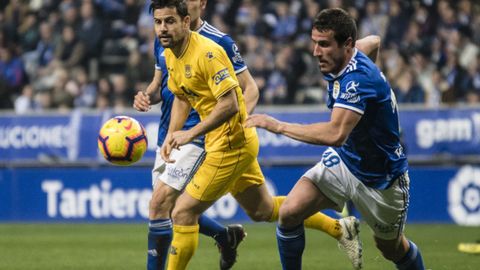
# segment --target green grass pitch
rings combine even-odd
[[[145,269],[146,253],[146,224],[0,224],[0,269],[12,270],[37,269],[103,269]],[[422,250],[427,268],[436,270],[445,269],[480,269],[480,255],[471,255],[457,252],[458,242],[470,242],[480,239],[480,228],[464,227],[452,225],[426,224],[408,224],[406,234],[417,243]],[[239,248],[239,259],[233,269],[260,270],[281,269],[276,248],[275,229],[274,224],[246,224],[248,236]],[[311,230],[306,230],[307,244],[304,254],[303,261],[304,269],[351,269],[348,261],[343,253],[336,247],[336,241],[323,233]],[[201,236],[198,249],[188,269],[218,269],[218,252],[211,239]],[[361,236],[364,243],[364,269],[394,269],[393,265],[384,260],[374,246],[370,231],[366,224],[361,224]]]

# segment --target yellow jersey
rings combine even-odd
[[[207,152],[219,151],[240,148],[257,135],[253,128],[244,128],[243,125],[247,117],[246,108],[244,98],[232,65],[226,53],[223,48],[211,40],[195,32],[190,32],[188,43],[183,53],[177,58],[169,48],[165,49],[165,55],[166,63],[169,75],[168,84],[168,88],[177,96],[182,96],[186,98],[197,112],[202,120],[206,118],[211,112],[217,103],[217,99],[229,90],[234,89],[237,97],[239,110],[236,114],[220,126],[206,134],[205,143],[205,148]]]

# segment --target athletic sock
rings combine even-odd
[[[333,237],[337,239],[342,235],[341,227],[338,220],[330,217],[320,212],[319,212],[305,219],[304,223],[305,227],[322,231]],[[286,197],[284,196],[274,196],[273,199],[273,209],[271,217],[269,222],[274,222],[278,221],[280,205],[285,201]]]
[[[297,226],[289,229],[278,226],[276,232],[278,249],[283,270],[297,270],[301,269],[302,265],[302,257],[303,251],[305,247],[305,239],[304,228],[303,223]]]
[[[270,222],[274,222],[278,221],[279,215],[279,211],[281,204],[285,201],[286,197],[287,196],[275,196],[271,199],[273,199],[273,208],[270,220],[268,221]]]
[[[168,251],[171,243],[173,234],[172,229],[172,223],[171,219],[158,219],[154,220],[150,220],[149,223],[148,244],[147,267],[148,270],[152,270],[165,269]]]
[[[199,225],[199,231],[200,233],[211,237],[215,239],[217,243],[221,245],[222,246],[226,246],[228,243],[228,236],[226,228],[221,224],[215,220],[203,214],[204,215],[201,215],[198,221]]]
[[[187,266],[195,251],[198,245],[199,225],[188,226],[173,225],[173,231],[174,233],[170,251],[168,258],[168,270],[184,270]]]
[[[417,247],[413,242],[409,240],[409,244],[410,246],[408,251],[404,257],[399,261],[395,263],[398,270],[423,270],[425,269],[422,256],[420,251]]]
[[[342,236],[342,232],[339,220],[330,217],[320,212],[319,212],[304,220],[304,223],[305,227],[322,231],[333,237],[337,239],[341,236]]]

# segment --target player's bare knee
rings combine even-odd
[[[303,221],[301,218],[300,214],[292,208],[288,207],[288,205],[285,207],[282,205],[279,212],[279,224],[284,227],[293,227],[298,225]]]
[[[153,216],[157,216],[168,217],[173,208],[175,202],[173,201],[171,197],[165,196],[152,196],[152,199],[150,200],[149,207],[150,215]]]

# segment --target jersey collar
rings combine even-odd
[[[202,20],[202,23],[199,28],[196,29],[195,32],[199,32],[198,33],[202,31],[207,25],[208,23],[204,20]]]
[[[355,58],[357,54],[358,50],[357,48],[354,48],[354,52],[351,58],[346,66],[337,74],[333,74],[331,73],[327,74],[327,77],[332,80],[337,78],[344,74],[353,58]]]

